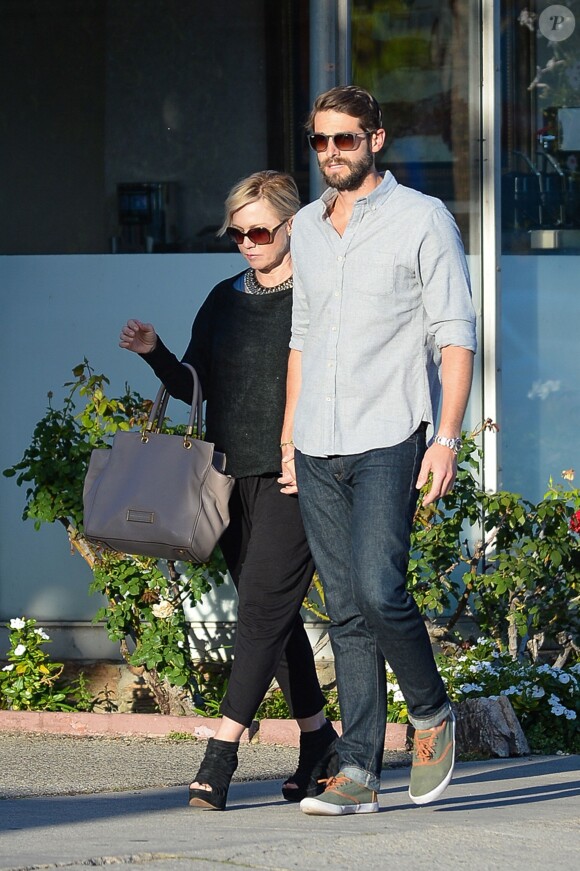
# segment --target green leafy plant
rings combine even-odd
[[[282,692],[279,688],[275,688],[272,692],[268,693],[260,706],[256,715],[256,719],[289,719],[291,716],[287,703]],[[323,690],[323,694],[325,699],[325,710],[326,716],[330,721],[340,720],[340,710],[336,688],[329,690]]]
[[[82,530],[83,507],[82,500],[83,481],[93,448],[107,447],[109,437],[119,430],[127,430],[146,421],[150,403],[126,385],[124,397],[116,399],[108,398],[105,393],[109,380],[103,375],[96,375],[86,359],[73,369],[74,381],[65,383],[64,387],[69,389],[61,408],[53,408],[52,403],[54,394],[49,391],[47,411],[35,427],[31,442],[20,461],[2,473],[7,477],[16,477],[17,486],[27,485],[23,519],[33,519],[36,530],[45,522],[62,522],[71,533]],[[75,399],[77,395],[86,400],[84,409],[77,415]]]
[[[546,495],[536,505],[511,492],[487,493],[481,489],[477,480],[481,451],[475,440],[483,428],[497,428],[487,420],[478,431],[464,437],[464,446],[459,458],[457,481],[453,491],[434,505],[418,507],[412,539],[412,553],[409,568],[409,585],[421,609],[427,617],[443,616],[436,637],[451,639],[461,617],[469,617],[477,632],[493,638],[499,651],[507,650],[515,659],[528,649],[534,657],[541,639],[549,637],[561,640],[565,645],[577,639],[580,628],[580,554],[578,536],[580,525],[580,491],[573,486],[574,470],[564,470],[562,485],[550,481]]]
[[[134,672],[142,676],[162,713],[192,713],[197,689],[184,610],[184,603],[196,604],[211,586],[222,582],[225,566],[218,551],[208,563],[201,566],[184,564],[179,571],[174,563],[122,554],[96,547],[84,538],[82,525],[83,513],[82,491],[84,478],[92,450],[109,446],[114,432],[144,426],[152,404],[125,385],[125,394],[117,399],[106,394],[109,381],[105,376],[96,374],[86,359],[73,369],[74,381],[64,384],[69,389],[61,408],[53,408],[51,392],[46,413],[35,427],[31,443],[18,463],[3,472],[6,477],[15,477],[18,486],[27,485],[23,519],[33,519],[37,529],[43,523],[59,522],[65,526],[71,544],[87,562],[94,573],[90,591],[104,595],[107,604],[97,612],[95,620],[104,620],[109,637],[119,643],[122,654]],[[76,404],[79,398],[85,402],[77,412]]]
[[[91,698],[82,672],[74,682],[66,682],[62,676],[63,664],[51,660],[49,655],[42,647],[51,641],[48,635],[32,618],[14,618],[8,623],[10,648],[7,654],[7,663],[0,672],[0,707],[15,710],[42,710],[57,711],[90,710],[94,707],[96,700]]]

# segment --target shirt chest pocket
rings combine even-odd
[[[414,306],[421,297],[421,289],[414,269],[397,258],[397,254],[375,251],[369,256],[364,269],[364,280],[357,281],[359,288],[360,295],[372,303],[379,303],[387,297],[395,297],[397,304]]]

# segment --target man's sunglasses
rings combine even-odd
[[[285,224],[285,220],[271,230],[263,227],[253,228],[246,232],[244,232],[234,227],[229,227],[225,230],[228,235],[237,245],[241,245],[245,237],[249,239],[251,243],[258,245],[267,245],[273,242],[277,230]]]
[[[351,151],[356,149],[360,145],[359,139],[365,138],[371,134],[368,132],[361,133],[345,132],[341,132],[333,135],[328,135],[321,133],[313,133],[308,135],[308,141],[311,149],[318,153],[326,151],[329,140],[333,140],[335,147],[342,151]]]

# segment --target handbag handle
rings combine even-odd
[[[194,367],[182,361],[183,366],[190,370],[193,382],[192,400],[188,423],[184,437],[184,447],[190,448],[194,429],[197,424],[197,437],[201,437],[201,431],[203,418],[202,414],[203,398],[200,382]],[[163,424],[170,395],[164,384],[161,384],[155,399],[144,430],[142,434],[142,441],[147,442],[148,434],[152,432],[160,432]]]

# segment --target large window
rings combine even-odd
[[[477,310],[482,311],[481,200],[481,34],[480,3],[471,0],[352,0],[352,52],[354,81],[370,90],[381,104],[388,141],[377,162],[379,169],[390,169],[398,181],[443,200],[455,217],[461,231],[468,258],[474,302]],[[470,404],[464,422],[466,429],[474,429],[482,420],[483,391],[481,366],[476,366]]]
[[[224,194],[238,178],[264,167],[292,171],[306,199],[308,192],[308,158],[298,131],[308,108],[308,0],[226,0],[212,4],[180,0],[0,0],[0,52],[3,88],[0,106],[2,208],[0,212],[0,254],[198,251],[228,250],[228,243],[215,240],[215,228],[221,224]]]
[[[480,30],[479,3],[465,0],[401,0],[397,3],[386,0],[352,0],[352,34],[353,76],[356,83],[368,88],[381,103],[388,142],[380,157],[379,167],[391,169],[398,181],[442,199],[454,214],[462,232],[466,249],[474,254],[479,251],[480,208],[479,183],[480,170],[479,63]]]
[[[580,427],[580,367],[577,351],[580,298],[578,291],[580,263],[580,2],[574,0],[561,4],[504,0],[501,5],[501,60],[502,80],[501,130],[502,197],[501,326],[502,446],[501,485],[538,500],[547,489],[549,477],[561,482],[561,472],[579,464],[577,431]]]
[[[502,3],[502,120],[502,238],[504,252],[530,254],[541,252],[579,253],[580,247],[580,2],[572,0],[564,5],[542,1],[523,4],[514,0]]]

